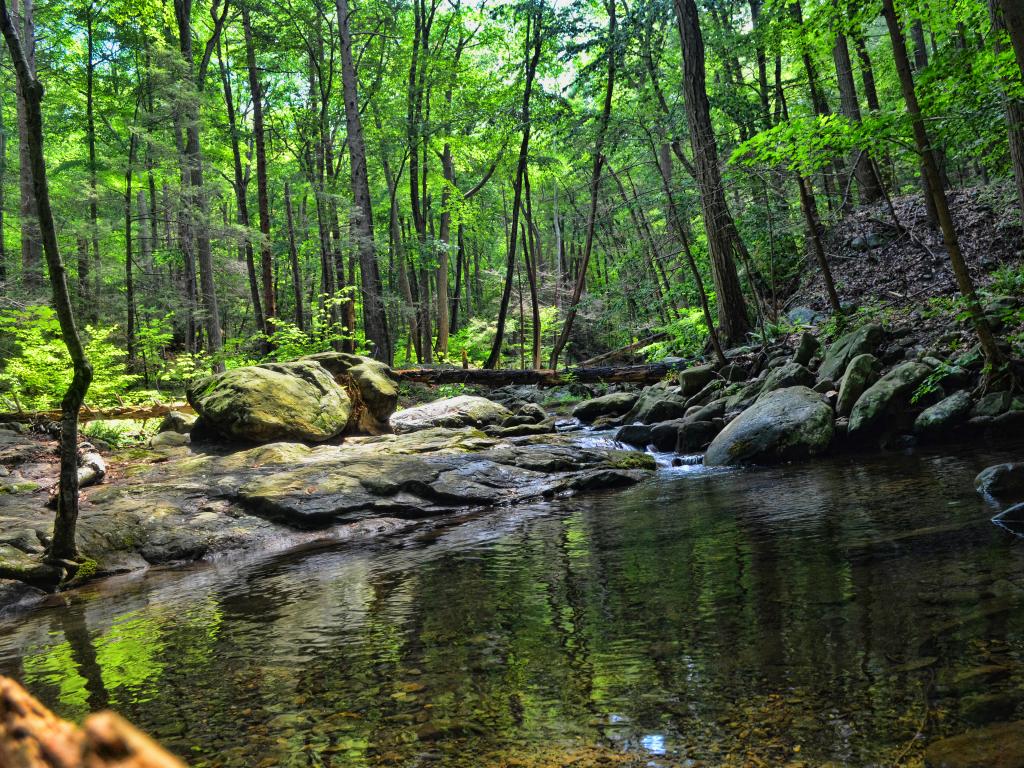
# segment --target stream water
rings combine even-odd
[[[1021,715],[1024,692],[1024,541],[989,521],[997,509],[976,495],[971,480],[983,466],[1012,457],[1008,450],[959,456],[926,452],[846,457],[760,470],[712,471],[695,465],[662,470],[651,480],[628,490],[465,516],[373,542],[204,564],[106,580],[23,616],[0,620],[0,673],[13,675],[61,715],[78,720],[94,708],[113,707],[195,766],[294,766],[885,765],[912,758],[929,739]]]

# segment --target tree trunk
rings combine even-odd
[[[1018,0],[998,0],[1005,22],[1018,65],[1021,71],[1022,80],[1024,80],[1024,5]]]
[[[750,325],[734,259],[743,246],[725,199],[706,89],[704,45],[694,0],[674,0],[679,34],[683,51],[683,87],[696,179],[700,192],[704,225],[709,246],[712,271],[718,305],[719,331],[727,344],[742,343]]]
[[[77,558],[76,529],[79,508],[78,487],[78,414],[92,379],[92,368],[87,358],[77,330],[63,262],[59,251],[57,235],[50,203],[44,155],[41,103],[44,91],[23,48],[16,28],[4,0],[0,0],[0,27],[11,55],[24,105],[26,149],[31,169],[32,188],[38,214],[38,223],[51,284],[53,305],[59,321],[62,337],[72,362],[74,376],[61,402],[60,472],[57,507],[52,541],[47,555],[53,560],[73,560]]]
[[[92,249],[92,285],[83,285],[84,291],[81,298],[87,308],[83,317],[94,324],[98,323],[101,279],[101,260],[99,244],[98,195],[95,116],[94,101],[95,64],[94,55],[94,6],[92,0],[87,0],[85,17],[86,21],[86,134],[88,153],[90,238]],[[85,282],[80,275],[80,284]]]
[[[807,236],[821,272],[830,304],[834,314],[838,316],[842,314],[842,310],[822,242],[820,221],[817,207],[809,181],[801,175],[797,175],[802,210],[805,218]]]
[[[284,188],[284,200],[289,247],[289,257],[292,276],[294,308],[294,316],[296,327],[300,330],[305,331],[305,323],[303,311],[302,277],[298,254],[294,224],[290,185],[286,182]]]
[[[135,331],[136,309],[135,289],[133,269],[134,253],[133,248],[132,185],[138,136],[134,131],[130,134],[128,159],[125,175],[124,217],[125,259],[125,280],[126,324],[125,329],[127,360],[128,370],[134,370],[137,364]]]
[[[590,182],[590,200],[582,260],[561,332],[553,346],[550,362],[551,369],[557,369],[558,359],[570,336],[585,284],[593,243],[601,174],[605,159],[603,153],[608,124],[610,119],[618,54],[616,48],[617,22],[615,0],[607,0],[605,4],[609,19],[605,54],[608,59],[605,94],[596,136]]]
[[[248,79],[253,107],[253,134],[256,158],[258,211],[261,236],[260,245],[260,261],[263,317],[269,333],[273,331],[271,321],[277,316],[276,297],[273,288],[273,258],[270,235],[271,231],[267,166],[266,143],[263,109],[263,92],[256,63],[251,21],[247,6],[243,3],[241,7],[246,53]]]
[[[846,36],[840,30],[837,34],[833,50],[833,55],[840,94],[841,113],[855,125],[861,124],[861,115],[859,103]],[[866,150],[860,150],[852,159],[852,165],[860,192],[860,203],[870,204],[881,198],[879,183],[875,176],[871,160]]]
[[[908,113],[911,119],[915,141],[930,188],[946,248],[959,289],[965,300],[984,354],[988,376],[1000,374],[1004,361],[993,334],[979,302],[974,285],[961,251],[945,192],[940,180],[938,165],[936,161],[918,102],[912,72],[900,23],[892,0],[883,0],[883,15],[886,21],[892,43],[895,63]]]
[[[1019,203],[1024,213],[1024,101],[1012,95],[1013,83],[1008,83],[1004,91],[1004,106],[1008,131],[1008,141],[1009,151]],[[1007,30],[1004,16],[998,8],[996,0],[989,0],[989,9],[993,32],[993,44],[996,55],[1002,52],[1004,44],[1002,36]]]
[[[16,80],[17,100],[17,118],[19,142],[19,175],[22,282],[27,291],[36,292],[42,289],[42,253],[37,207],[32,176],[32,165],[29,153],[28,121],[27,107],[21,81]],[[35,70],[35,32],[33,16],[33,0],[23,0],[19,15],[19,0],[11,0],[11,10],[20,38],[25,41],[23,51],[31,71]]]

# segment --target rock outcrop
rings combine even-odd
[[[464,427],[483,427],[500,425],[513,414],[509,409],[497,403],[482,397],[467,395],[455,396],[399,411],[392,416],[390,422],[392,429],[399,434],[437,427],[455,428]]]

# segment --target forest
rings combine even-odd
[[[1024,3],[1020,0],[198,0],[0,0],[0,766],[423,766],[899,766],[947,768],[1024,765],[1024,459]]]

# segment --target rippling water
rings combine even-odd
[[[754,471],[711,471],[691,466],[663,470],[649,482],[625,491],[466,516],[360,547],[349,545],[110,579],[26,616],[0,622],[0,672],[13,675],[61,715],[78,719],[94,708],[113,707],[196,766],[643,765],[885,765],[917,755],[928,739],[1020,715],[1024,685],[1024,550],[1019,539],[988,521],[996,509],[975,495],[971,480],[978,470],[1009,452],[959,458],[933,453],[846,458]]]

